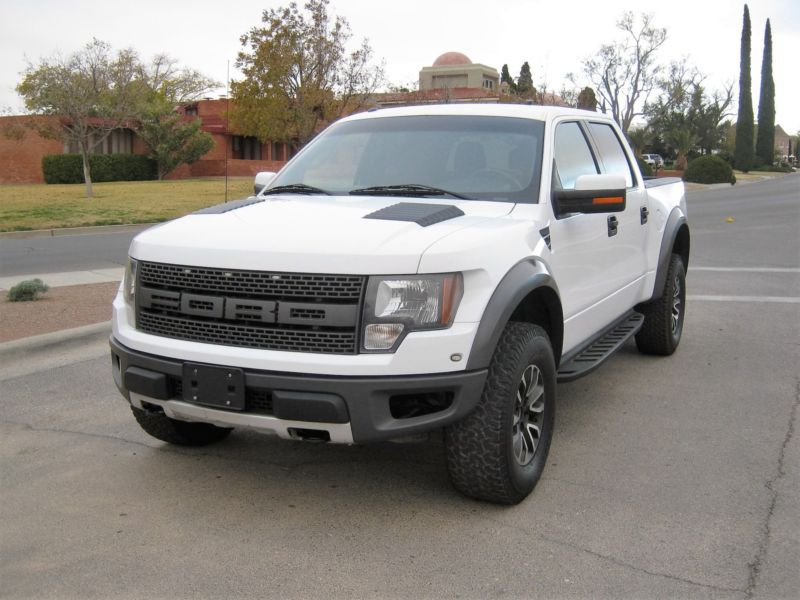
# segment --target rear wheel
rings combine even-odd
[[[641,353],[660,355],[671,355],[677,348],[681,338],[685,314],[686,295],[685,269],[682,258],[676,254],[672,254],[668,270],[667,277],[662,296],[658,299],[645,305],[640,306],[638,310],[644,314],[645,318],[642,328],[636,335],[637,346]]]
[[[162,412],[144,410],[131,406],[135,418],[143,430],[153,437],[171,444],[189,446],[198,446],[207,445],[223,439],[229,435],[232,429],[219,427],[205,423],[189,422],[172,419],[168,417]]]
[[[453,485],[467,496],[496,503],[517,504],[533,490],[544,469],[553,432],[555,409],[555,365],[549,338],[541,326],[511,321],[504,330],[492,360],[481,400],[476,410],[465,419],[446,428],[445,439],[447,466]]]

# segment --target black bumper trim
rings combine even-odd
[[[345,410],[349,416],[354,442],[359,443],[375,442],[429,431],[457,421],[468,415],[479,403],[488,370],[406,376],[378,377],[346,377],[283,373],[250,369],[244,369],[245,386],[277,393],[284,405],[289,398],[307,397],[316,400],[332,396],[340,398],[346,406],[332,409],[330,404],[321,407],[308,405],[288,410],[291,415],[305,414],[312,418],[318,409],[339,419]],[[128,399],[130,390],[125,385],[128,369],[141,370],[181,378],[184,361],[142,353],[123,346],[112,336],[110,340],[113,367],[122,377],[114,377],[120,392]],[[441,411],[407,418],[394,418],[391,413],[390,400],[393,396],[434,393],[438,392],[452,394],[452,402]]]

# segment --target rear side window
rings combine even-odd
[[[599,171],[582,130],[577,122],[570,122],[557,125],[555,136],[555,146],[554,150],[556,173],[561,189],[574,189],[576,180],[579,176],[588,174],[597,175]]]
[[[630,164],[621,144],[613,129],[610,125],[603,123],[589,123],[589,129],[600,154],[602,174],[624,175],[626,179],[626,187],[633,187],[633,177]]]

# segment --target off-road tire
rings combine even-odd
[[[664,289],[660,298],[647,304],[639,306],[638,309],[645,317],[643,325],[635,337],[637,346],[641,353],[666,356],[673,354],[679,345],[682,334],[686,307],[686,292],[685,269],[681,256],[672,253],[669,265]]]
[[[509,322],[504,329],[492,358],[481,399],[476,409],[466,418],[446,428],[444,437],[447,467],[452,484],[462,493],[476,499],[502,504],[517,504],[533,490],[545,467],[554,426],[556,373],[552,347],[546,332],[539,326],[518,322]],[[528,464],[522,464],[515,455],[514,441],[515,411],[518,389],[531,365],[541,374],[543,406],[538,443]]]
[[[201,446],[211,444],[225,438],[231,433],[232,429],[219,427],[205,423],[187,422],[169,418],[162,412],[148,411],[131,406],[135,418],[143,430],[156,439],[172,444],[186,446]]]

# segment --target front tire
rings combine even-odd
[[[232,429],[218,427],[207,423],[187,422],[169,418],[162,412],[144,410],[131,406],[133,414],[141,428],[152,437],[171,444],[186,446],[202,446],[217,442],[225,438],[231,433]]]
[[[662,295],[659,299],[642,306],[637,309],[645,315],[643,326],[635,336],[637,347],[641,353],[666,356],[673,354],[677,348],[681,339],[685,314],[686,300],[685,268],[680,255],[672,254]]]
[[[554,427],[556,371],[552,348],[546,332],[540,326],[518,322],[509,322],[504,329],[492,359],[480,403],[469,416],[445,429],[445,447],[448,470],[452,484],[463,494],[481,500],[502,504],[517,504],[533,490],[545,467]]]

